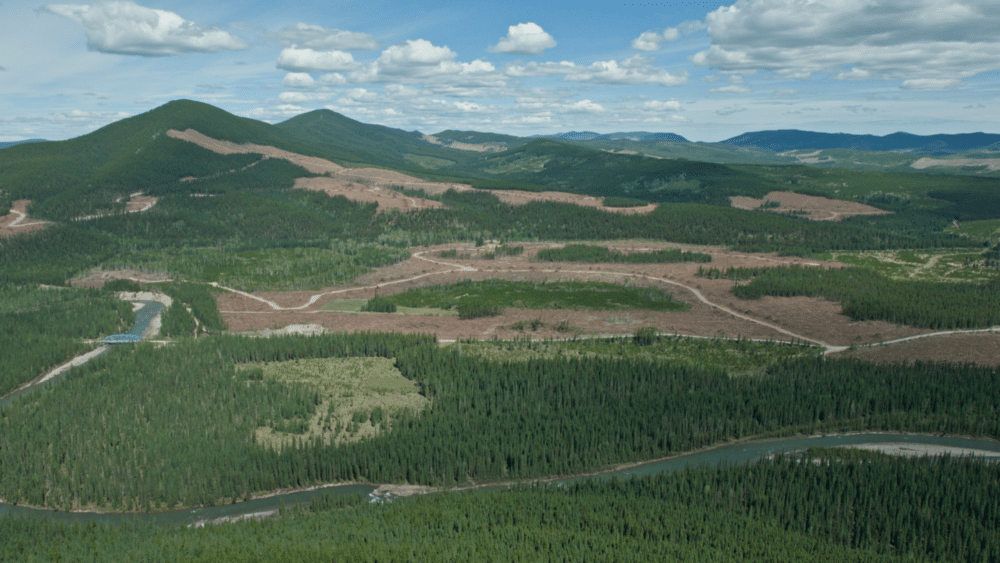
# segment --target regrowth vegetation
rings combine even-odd
[[[711,255],[703,253],[682,251],[678,249],[665,249],[657,251],[647,252],[640,251],[625,253],[602,246],[569,244],[561,248],[543,249],[538,252],[537,259],[544,261],[559,261],[601,263],[628,263],[637,264],[685,262],[711,262]]]
[[[464,303],[475,303],[477,308],[492,310],[503,308],[605,310],[640,309],[662,311],[679,311],[688,308],[685,304],[675,301],[671,295],[658,288],[652,287],[626,286],[604,282],[538,282],[491,279],[484,281],[467,280],[453,284],[413,289],[389,297],[395,304],[414,307],[458,308],[460,314]]]

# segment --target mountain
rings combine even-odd
[[[0,149],[2,149],[14,146],[21,144],[30,143],[43,142],[47,141],[44,139],[29,139],[25,140],[6,142],[0,142]]]
[[[778,152],[806,149],[848,149],[890,152],[903,152],[927,154],[948,154],[1000,147],[1000,135],[983,133],[953,134],[940,134],[924,136],[900,132],[884,136],[837,133],[833,134],[798,130],[772,130],[747,133],[719,142],[725,144],[766,149]]]
[[[310,112],[276,125],[236,116],[208,104],[179,99],[144,113],[108,125],[89,134],[65,141],[38,143],[23,143],[4,149],[4,157],[0,164],[0,183],[15,197],[34,201],[33,214],[52,219],[66,219],[113,208],[115,200],[130,193],[185,188],[181,178],[223,175],[262,159],[256,154],[220,155],[192,144],[166,135],[166,131],[193,129],[213,139],[272,146],[301,154],[328,159],[343,165],[386,167],[420,173],[413,159],[428,158],[451,164],[474,155],[435,146],[423,140],[420,133],[361,123],[328,110]],[[304,170],[282,161],[262,163],[258,180],[282,183],[291,177],[309,175]]]

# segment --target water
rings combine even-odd
[[[135,321],[127,334],[135,335],[140,337],[144,334],[153,318],[165,307],[162,303],[155,301],[134,301],[144,306],[134,313]],[[44,382],[31,385],[13,392],[0,399],[0,409],[8,406],[14,399],[55,383],[63,378],[72,371],[72,368]]]
[[[667,459],[643,463],[624,469],[587,476],[555,480],[556,483],[570,483],[590,478],[605,479],[650,475],[693,467],[722,464],[743,464],[778,454],[804,451],[810,447],[851,446],[866,444],[906,443],[912,445],[929,445],[982,450],[994,453],[985,459],[1000,461],[1000,442],[992,440],[890,433],[806,437],[799,436],[733,444],[682,455]],[[175,525],[196,524],[224,518],[234,518],[246,515],[265,515],[278,510],[282,507],[310,503],[317,495],[342,495],[369,494],[375,490],[374,486],[353,484],[332,486],[304,491],[286,493],[240,503],[195,509],[187,509],[154,514],[92,513],[74,513],[26,508],[0,503],[0,515],[45,517],[60,522],[100,522],[119,523],[131,521],[153,522],[160,525]]]
[[[1000,442],[992,440],[888,433],[804,437],[800,436],[731,444],[661,460],[638,464],[626,469],[604,472],[590,476],[556,480],[557,483],[570,483],[590,478],[605,479],[650,475],[693,467],[722,464],[743,464],[779,454],[805,451],[809,447],[854,446],[865,444],[904,443],[914,445],[929,445],[982,450],[994,452],[988,459],[1000,462]],[[0,503],[0,515],[45,517],[55,521],[80,523],[93,522],[121,523],[131,521],[153,522],[160,525],[188,525],[247,515],[265,515],[278,510],[282,507],[310,503],[317,495],[340,495],[369,494],[375,490],[374,486],[354,484],[324,487],[310,490],[286,493],[240,503],[151,514],[139,513],[81,513],[28,508]],[[129,334],[142,335],[152,319],[164,306],[156,301],[142,301],[144,307],[136,311],[134,324]],[[0,407],[6,406],[14,398],[61,379],[65,373],[39,385],[35,385],[14,393],[0,400]]]

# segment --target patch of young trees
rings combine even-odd
[[[666,249],[649,252],[635,252],[625,253],[602,246],[578,244],[568,244],[563,247],[540,250],[537,254],[537,259],[545,261],[561,261],[599,263],[662,263],[685,262],[711,262],[711,255],[695,252],[689,252],[678,249]]]

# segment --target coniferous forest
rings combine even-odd
[[[730,207],[730,195],[761,196],[776,188],[832,197],[826,171],[799,166],[738,166],[605,153],[549,139],[527,141],[510,151],[474,154],[431,146],[416,133],[369,126],[325,110],[272,126],[191,102],[176,102],[75,140],[11,147],[0,164],[0,213],[16,199],[33,199],[30,215],[53,222],[37,232],[0,239],[0,397],[131,327],[136,315],[114,292],[153,290],[169,295],[157,343],[116,346],[57,380],[0,404],[0,498],[4,503],[63,511],[153,512],[239,502],[277,491],[341,482],[424,485],[445,491],[370,505],[367,497],[320,496],[309,506],[289,506],[273,518],[195,528],[126,521],[118,525],[62,523],[44,516],[0,517],[0,561],[758,561],[1000,561],[999,464],[953,457],[901,459],[850,450],[825,450],[626,480],[569,480],[563,484],[531,485],[531,480],[574,476],[731,442],[823,432],[881,431],[1000,438],[1000,373],[990,366],[939,362],[885,363],[775,352],[776,343],[744,341],[703,354],[646,326],[624,337],[578,346],[565,321],[565,340],[535,355],[517,353],[531,341],[489,342],[509,355],[439,342],[434,334],[346,333],[253,337],[230,334],[214,298],[227,287],[249,292],[306,290],[354,283],[361,275],[406,260],[415,246],[490,241],[493,259],[524,253],[521,242],[560,241],[564,247],[538,253],[539,260],[634,264],[711,261],[711,255],[673,250],[621,253],[600,245],[610,240],[659,241],[808,257],[829,252],[958,249],[992,269],[998,259],[996,242],[959,232],[959,222],[1000,219],[994,179],[914,175],[909,193],[882,192],[905,175],[835,172],[844,197],[893,212],[828,222]],[[839,302],[848,317],[933,329],[986,328],[1000,324],[1000,281],[940,282],[894,279],[868,268],[706,268],[702,276],[732,279],[737,297],[812,296]],[[368,300],[364,311],[389,314],[397,307],[456,307],[462,319],[503,314],[506,308],[670,311],[687,307],[660,290],[590,282],[543,283],[487,280],[417,288]],[[400,187],[404,194],[435,199],[444,207],[404,212],[293,188],[295,179],[314,175],[288,161],[251,154],[218,155],[164,134],[190,127],[221,141],[262,143],[351,166],[387,166],[431,180],[470,184],[481,189],[436,194]],[[312,433],[312,420],[334,414],[332,399],[312,380],[273,376],[265,363],[305,363],[377,357],[423,406],[408,410],[373,408],[348,414],[352,440],[328,440]],[[506,204],[488,189],[562,190],[599,197],[609,206],[661,205],[648,214],[625,215],[563,203]],[[170,282],[114,281],[97,290],[70,287],[69,281],[97,270],[130,269]],[[124,197],[137,190],[160,199],[147,211],[126,214]],[[344,387],[337,398],[353,406],[354,391]],[[540,171],[523,164],[548,158]]]

